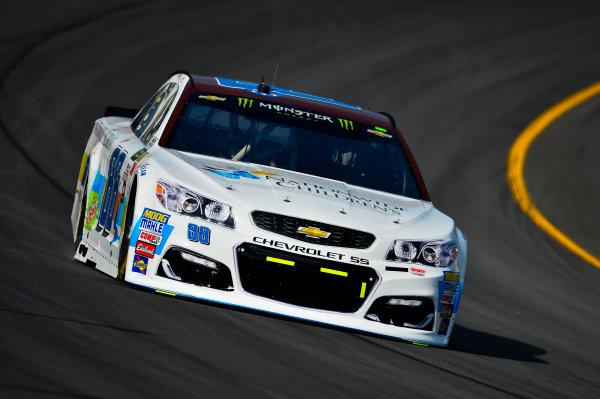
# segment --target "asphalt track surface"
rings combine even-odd
[[[506,158],[511,144],[528,123],[558,101],[600,79],[600,5],[596,2],[424,2],[236,1],[171,3],[108,1],[93,3],[62,1],[4,3],[0,15],[0,254],[0,397],[56,398],[177,397],[462,397],[597,397],[600,387],[600,271],[571,254],[537,228],[517,207],[506,184]],[[80,159],[94,119],[102,115],[105,105],[140,107],[172,71],[184,68],[198,74],[270,81],[278,63],[277,85],[393,113],[416,157],[436,206],[453,217],[469,238],[469,262],[464,294],[450,346],[446,349],[430,348],[203,303],[179,300],[129,287],[73,260],[69,217]],[[525,165],[525,180],[533,201],[550,221],[592,254],[600,256],[599,233],[600,98],[592,99],[562,116],[533,143]]]

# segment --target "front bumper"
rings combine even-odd
[[[460,298],[464,268],[460,269],[457,260],[450,271],[427,267],[426,273],[411,274],[409,265],[383,261],[383,256],[376,249],[358,250],[312,245],[258,229],[254,226],[233,230],[205,223],[210,230],[210,240],[204,243],[190,240],[188,234],[190,223],[198,220],[183,216],[173,215],[168,223],[173,227],[160,252],[150,259],[143,274],[135,271],[135,264],[137,232],[132,235],[125,281],[132,284],[170,295],[188,297],[291,317],[409,341],[421,344],[444,346],[448,344]],[[219,283],[204,283],[205,280],[183,282],[164,272],[162,260],[175,250],[180,250],[211,261],[230,272],[231,286],[223,279],[224,273],[218,274]],[[381,303],[388,298],[420,299],[432,304],[433,317],[426,323],[413,318],[400,326],[395,311],[384,313],[391,307]],[[450,309],[447,304],[448,290],[446,283],[454,283]]]

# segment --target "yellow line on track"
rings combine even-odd
[[[600,81],[573,94],[547,110],[526,127],[515,141],[509,153],[507,164],[507,180],[513,196],[518,205],[532,220],[536,225],[562,245],[578,256],[594,266],[600,269],[600,260],[585,250],[559,230],[541,214],[530,198],[525,186],[523,172],[526,155],[531,143],[553,122],[568,111],[600,93]]]

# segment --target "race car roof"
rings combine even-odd
[[[249,98],[269,100],[269,101],[311,110],[326,114],[330,114],[342,117],[346,119],[359,121],[366,124],[381,126],[387,129],[393,130],[397,130],[392,124],[391,120],[385,115],[363,109],[357,106],[348,104],[334,100],[279,87],[271,86],[268,94],[258,91],[259,83],[248,82],[238,80],[215,77],[208,77],[192,75],[194,86],[190,89],[195,92],[204,92],[216,94],[242,95]]]
[[[190,92],[201,92],[209,94],[219,94],[248,97],[258,100],[265,100],[324,114],[334,115],[338,117],[380,127],[395,133],[405,150],[408,160],[415,174],[422,193],[422,198],[426,201],[431,201],[428,191],[413,155],[402,135],[393,122],[393,118],[383,114],[365,110],[360,107],[325,98],[278,87],[270,87],[268,93],[260,92],[258,83],[223,78],[192,75],[186,72],[175,72],[172,76],[186,74],[190,79],[182,97],[187,98]],[[164,146],[179,114],[185,104],[181,101],[176,106],[172,116],[165,129],[165,133],[159,141],[159,145]]]

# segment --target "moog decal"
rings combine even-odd
[[[138,241],[148,242],[149,244],[156,241],[154,254],[158,255],[162,254],[162,251],[166,242],[174,229],[174,226],[167,224],[170,218],[169,214],[157,211],[149,208],[145,208],[141,216],[137,221],[132,231],[129,245],[137,249]]]

